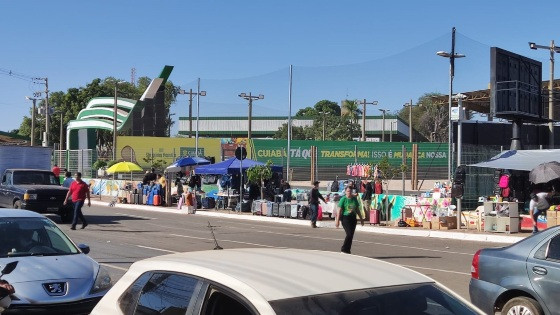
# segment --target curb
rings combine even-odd
[[[484,234],[477,234],[458,232],[448,232],[433,230],[426,230],[424,229],[414,230],[407,228],[375,227],[377,226],[363,226],[357,225],[356,230],[362,232],[390,235],[424,237],[481,242],[502,243],[512,244],[524,239],[525,237],[519,236]],[[196,215],[218,218],[226,218],[239,220],[269,222],[294,225],[309,226],[309,221],[305,220],[290,219],[274,217],[248,215],[244,215],[233,213],[221,213],[203,210],[197,210]],[[168,207],[157,207],[144,205],[124,204],[117,204],[113,207],[117,208],[165,213],[187,215],[187,211]],[[318,221],[318,227],[335,229],[334,222],[326,221]],[[96,200],[92,200],[91,205],[108,206],[108,202]]]

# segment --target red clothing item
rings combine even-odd
[[[52,169],[52,171],[56,177],[59,177],[60,173],[60,168],[58,166],[54,166]]]
[[[69,190],[71,194],[73,203],[74,202],[81,201],[85,201],[89,188],[87,184],[83,181],[73,181],[71,185]]]

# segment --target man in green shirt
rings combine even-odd
[[[335,225],[338,228],[341,220],[346,234],[344,242],[341,248],[341,252],[349,254],[351,253],[351,249],[353,238],[357,223],[356,214],[360,219],[362,227],[365,223],[359,208],[360,204],[358,199],[353,193],[351,187],[347,187],[345,196],[341,198],[338,204],[339,207]]]

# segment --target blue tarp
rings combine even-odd
[[[201,175],[206,174],[218,175],[239,173],[240,165],[240,160],[235,158],[231,158],[227,160],[219,163],[208,165],[198,167],[194,172]],[[265,165],[265,163],[260,162],[248,159],[244,159],[241,164],[243,169],[244,170],[257,165]],[[272,166],[272,172],[282,172],[282,166]]]

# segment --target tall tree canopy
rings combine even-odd
[[[60,142],[60,122],[62,114],[63,130],[65,135],[67,123],[75,119],[80,111],[85,108],[89,100],[96,97],[110,97],[114,96],[114,83],[116,79],[112,77],[108,77],[102,80],[98,78],[94,79],[84,87],[70,88],[65,92],[59,91],[50,93],[49,98],[49,106],[54,108],[55,114],[51,115],[50,122],[49,138],[51,143],[56,143]],[[142,94],[151,81],[149,77],[140,77],[137,86],[127,82],[119,85],[118,90],[118,97],[125,98],[129,98],[135,100],[139,99]],[[169,112],[171,104],[175,102],[178,87],[175,87],[171,81],[167,81],[165,88],[165,99],[164,101],[166,112]],[[19,129],[19,134],[25,136],[30,136],[31,132],[31,108],[30,111],[30,116],[24,116]],[[112,144],[112,134],[108,131],[99,130],[98,135],[98,145],[103,146],[107,146]],[[40,135],[44,130],[45,120],[43,115],[36,115],[35,130],[35,139],[40,139]],[[167,130],[173,124],[169,118],[166,122]],[[44,99],[37,104],[38,108],[44,107]]]
[[[360,125],[354,120],[352,115],[341,116],[341,107],[335,102],[327,100],[321,100],[312,107],[307,107],[299,110],[294,117],[302,117],[313,118],[313,125],[306,127],[292,127],[292,139],[306,139],[323,140],[323,130],[324,130],[325,140],[349,140],[360,135],[361,131]],[[285,124],[275,133],[274,138],[279,139],[287,139],[287,125]]]
[[[426,93],[419,98],[416,104],[421,104],[421,106],[416,106],[412,107],[412,127],[426,138],[434,142],[448,142],[448,105],[438,105],[434,104],[433,97],[442,95],[439,93]],[[410,114],[408,107],[403,107],[398,113],[399,117],[408,123]]]

